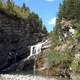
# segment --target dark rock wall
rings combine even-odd
[[[28,45],[29,46],[36,43],[37,42],[42,39],[42,36],[40,34],[41,29],[38,33],[36,30],[39,30],[39,27],[34,28],[34,25],[29,23],[32,23],[30,22],[27,20],[26,20],[19,18],[14,17],[6,15],[4,12],[0,12],[0,66],[1,64],[0,68],[1,68],[7,64],[8,64],[9,57],[10,59],[12,58],[13,60],[15,56],[17,57],[17,61],[29,55],[29,49]],[[37,33],[37,35],[34,35],[34,33]]]

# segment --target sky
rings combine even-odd
[[[13,0],[15,3],[16,4],[20,6],[22,6],[23,3],[27,4],[25,5],[29,7],[31,11],[33,11],[38,14],[41,19],[42,19],[43,23],[46,27],[48,31],[48,32],[52,31],[54,26],[55,26],[56,18],[58,13],[59,7],[59,5],[62,0]]]

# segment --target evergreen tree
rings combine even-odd
[[[13,10],[14,5],[12,1],[13,0],[8,0],[7,2],[7,6],[9,11]]]
[[[46,35],[48,33],[45,25],[43,28],[43,31]]]
[[[31,25],[32,23],[33,28],[39,27],[37,28],[39,29],[35,31],[40,32],[46,33],[47,31],[46,26],[44,29],[44,26],[42,22],[42,21],[38,15],[33,12],[29,15],[28,19],[28,23],[29,21]]]
[[[80,12],[80,0],[64,0],[62,4],[60,4],[60,9],[59,10],[58,17],[59,19],[63,18],[70,19],[74,19],[79,20],[80,18],[80,14],[79,16]]]
[[[24,2],[22,8],[27,11],[30,12],[29,6],[28,8]]]
[[[26,9],[26,6],[24,2],[22,8],[25,9]]]

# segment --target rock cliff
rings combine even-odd
[[[7,65],[7,64],[10,65],[11,63],[15,63],[15,61],[19,61],[20,60],[28,56],[29,54],[29,46],[38,42],[42,40],[43,36],[42,34],[43,34],[41,29],[39,27],[35,26],[36,24],[32,21],[28,21],[28,19],[21,19],[23,18],[15,17],[16,16],[6,14],[6,12],[1,10],[0,11],[0,69],[1,69]],[[16,60],[15,59],[16,56]]]

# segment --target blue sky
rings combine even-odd
[[[42,19],[43,23],[46,27],[48,31],[49,32],[53,30],[53,28],[55,25],[56,18],[59,7],[59,3],[63,0],[13,0],[17,5],[22,6],[22,5],[25,1],[27,7],[28,6],[29,7],[31,11],[33,11],[38,14],[41,19]]]

